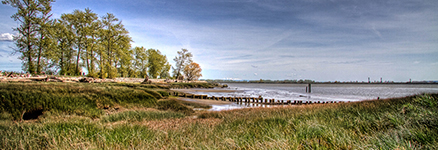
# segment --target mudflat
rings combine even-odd
[[[184,98],[180,97],[180,98],[177,99],[179,100],[193,102],[209,105],[227,105],[232,103],[234,102],[224,101],[216,100],[202,99],[198,99]]]

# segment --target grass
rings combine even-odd
[[[171,111],[124,111],[126,112],[122,112],[106,116],[101,119],[101,121],[105,123],[112,122],[125,121],[129,122],[142,121],[146,121],[163,119],[176,118],[182,118],[186,116],[183,113]]]
[[[210,105],[201,103],[188,101],[180,100],[180,104],[181,103],[184,105],[189,106],[187,107],[198,108],[209,109],[213,107]]]
[[[54,113],[59,112],[63,112],[91,117],[94,118],[99,117],[103,112],[103,108],[108,109],[118,105],[126,107],[134,106],[151,107],[156,107],[158,100],[168,96],[167,89],[153,85],[129,84],[116,84],[112,83],[100,84],[68,83],[0,83],[0,99],[2,102],[0,105],[0,112],[6,112],[10,114],[14,120],[20,120],[26,112],[30,112],[39,110],[46,111],[50,111]]]
[[[438,94],[421,95],[383,100],[317,105],[304,105],[284,107],[262,108],[253,108],[216,112],[196,112],[186,113],[189,107],[176,100],[168,99],[156,100],[151,108],[145,109],[149,104],[142,106],[138,103],[134,103],[138,109],[129,108],[112,112],[103,111],[96,117],[92,117],[79,113],[69,113],[69,111],[57,114],[44,113],[39,119],[27,121],[11,121],[13,114],[2,110],[0,117],[0,149],[438,149]],[[92,88],[101,92],[116,92],[121,89],[124,93],[128,91],[141,93],[146,91],[141,88],[121,86],[100,87],[100,85]],[[121,103],[129,103],[129,100],[112,100],[115,106]],[[77,89],[68,85],[58,85],[70,87],[65,89],[71,93]],[[78,94],[65,94],[74,97]],[[153,90],[163,90],[157,87]],[[156,98],[150,94],[150,98]]]
[[[190,114],[194,113],[194,110],[181,103],[182,102],[175,99],[169,99],[167,100],[162,100],[158,102],[158,106],[157,108],[161,110],[170,110],[174,111],[181,112],[187,115],[192,115]]]

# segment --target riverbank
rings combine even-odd
[[[0,83],[1,104],[0,123],[1,136],[0,149],[316,149],[320,148],[333,149],[436,149],[438,144],[438,94],[422,95],[388,99],[345,103],[333,103],[321,105],[300,105],[268,108],[258,107],[220,111],[205,111],[209,106],[235,104],[227,101],[205,100],[196,103],[185,98],[185,102],[168,96],[170,87],[157,84],[97,83],[49,83],[45,82],[15,83]],[[180,84],[179,86],[201,86]],[[199,108],[205,109],[201,111],[195,111]]]

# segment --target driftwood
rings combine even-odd
[[[48,82],[62,82],[64,81],[58,78],[59,77],[52,76],[48,76],[45,81]]]
[[[78,81],[80,82],[84,82],[93,83],[94,82],[94,78],[88,77],[84,78],[83,78]]]
[[[149,84],[153,81],[149,81],[149,79],[147,75],[145,79],[141,84]]]

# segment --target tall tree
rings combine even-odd
[[[131,45],[130,44],[131,38],[128,36],[121,36],[121,37],[117,43],[116,52],[116,60],[115,64],[120,77],[127,77],[130,70],[131,70],[132,64],[131,60],[133,59],[132,54],[133,56],[133,52],[130,48]]]
[[[167,63],[162,67],[162,69],[160,73],[160,78],[162,79],[166,79],[170,78],[170,76],[169,72],[171,68],[171,64],[170,66],[169,62],[165,62]]]
[[[38,47],[36,55],[37,59],[37,74],[41,74],[42,72],[43,66],[47,66],[47,65],[44,60],[45,60],[46,56],[50,49],[53,44],[52,43],[53,40],[50,37],[51,33],[53,33],[52,31],[50,17],[53,15],[49,12],[51,12],[51,8],[50,1],[46,1],[42,6],[44,6],[40,8],[41,14],[39,18],[37,18],[37,23],[39,27],[38,32],[38,36],[37,45]]]
[[[96,60],[95,56],[95,52],[97,47],[96,45],[98,44],[97,37],[98,31],[101,27],[101,25],[99,21],[98,20],[97,14],[93,13],[90,8],[86,8],[84,12],[84,18],[85,25],[84,30],[86,37],[84,41],[84,45],[85,53],[82,57],[84,58],[81,58],[85,61],[87,72],[88,72],[88,76],[94,77],[98,76],[96,75],[95,66],[95,60]]]
[[[134,69],[136,73],[134,74],[136,75],[140,76],[138,77],[146,78],[147,74],[148,62],[148,57],[146,51],[147,50],[143,47],[135,47],[133,50],[134,59],[133,66]]]
[[[54,32],[53,37],[56,41],[56,47],[50,58],[52,63],[56,66],[57,66],[59,70],[59,74],[64,75],[69,74],[67,75],[71,75],[74,74],[75,70],[74,63],[74,56],[75,52],[73,48],[74,43],[75,41],[75,37],[73,32],[69,29],[67,21],[61,18],[62,19],[56,19],[54,23],[53,24],[53,30]]]
[[[156,78],[162,73],[163,69],[163,67],[166,67],[167,59],[165,55],[162,55],[160,51],[158,50],[153,49],[149,49],[147,50],[148,60],[148,67],[149,65],[148,72],[150,77],[152,78]]]
[[[173,74],[176,78],[177,79],[181,76],[181,72],[188,63],[189,65],[192,61],[192,54],[186,49],[182,49],[182,50],[177,52],[178,54],[179,55],[175,57],[174,60],[176,64],[175,63],[175,68],[172,67],[173,71]]]
[[[81,68],[81,66],[80,62],[81,62],[87,65],[87,69],[91,69],[90,68],[87,55],[89,54],[88,47],[90,41],[89,38],[92,33],[91,31],[93,27],[94,28],[95,28],[95,24],[93,23],[97,21],[97,14],[93,13],[90,9],[86,8],[85,11],[77,10],[73,10],[75,11],[71,14],[64,14],[60,17],[67,21],[69,25],[69,30],[70,28],[73,32],[75,36],[76,58],[76,62],[75,75],[79,75],[81,71],[80,66]],[[84,52],[86,56],[82,56],[83,54]],[[81,59],[81,55],[84,59]]]
[[[43,11],[50,7],[50,4],[55,0],[3,0],[1,3],[6,4],[18,9],[18,12],[12,15],[11,18],[21,23],[20,27],[14,28],[14,31],[18,31],[19,35],[18,37],[15,37],[15,41],[17,48],[13,53],[21,53],[20,59],[22,59],[23,63],[23,69],[31,73],[35,73],[36,69],[34,60],[36,56],[36,41],[38,40],[37,35],[39,30],[38,21],[41,17]]]
[[[122,23],[111,13],[107,13],[107,15],[103,16],[102,20],[101,20],[103,28],[99,31],[100,35],[100,40],[102,47],[105,51],[106,58],[104,60],[102,52],[100,56],[101,61],[106,61],[103,63],[101,62],[101,69],[101,78],[105,78],[108,75],[109,78],[115,78],[117,75],[117,67],[119,60],[121,55],[124,51],[128,51],[130,48],[130,43],[131,39],[128,34],[129,33],[124,27]],[[105,67],[105,72],[103,72],[103,67]]]
[[[201,76],[202,78],[202,72],[201,74],[202,70],[200,66],[198,66],[200,65],[194,62],[191,62],[191,63],[185,66],[184,71],[184,75],[186,76],[187,80],[192,81],[199,79]]]

